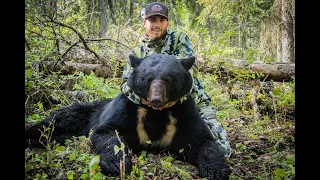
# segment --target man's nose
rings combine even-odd
[[[160,26],[160,20],[156,20],[154,23],[154,26]]]

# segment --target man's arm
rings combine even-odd
[[[136,55],[134,51],[135,50],[131,50],[128,55],[126,61],[126,63],[124,67],[122,75],[122,79],[121,86],[125,83],[126,83],[128,78],[132,72],[133,71],[133,67],[131,65],[129,57],[130,54]]]
[[[184,33],[181,33],[175,54],[177,54],[176,56],[178,57],[195,56],[196,58],[194,65],[193,64],[191,75],[192,73],[194,80],[192,93],[195,95],[193,95],[196,102],[196,104],[199,104],[201,102],[205,102],[206,105],[210,105],[211,103],[211,99],[204,91],[204,87],[201,82],[198,78],[197,76],[198,74],[198,61],[193,50],[193,47],[191,41],[188,36]]]
[[[196,78],[198,74],[198,61],[196,56],[195,55],[192,44],[190,39],[185,33],[181,33],[181,34],[179,38],[179,42],[176,49],[174,53],[179,59],[180,56],[180,58],[188,56],[195,56],[196,58],[194,65],[192,67],[192,71],[190,71],[194,78]]]
[[[216,116],[216,112],[215,108],[211,104],[211,98],[205,93],[204,88],[201,82],[197,77],[198,73],[198,62],[196,57],[196,61],[192,69],[191,75],[192,74],[194,78],[193,89],[191,95],[195,101],[201,116],[207,124],[214,137],[219,145],[220,151],[224,156],[229,157],[231,154],[231,148],[228,139],[226,131],[218,120]],[[195,56],[192,45],[190,40],[186,34],[182,33],[180,37],[180,42],[177,47],[176,54],[180,54],[176,57],[182,56],[180,57],[191,56]]]

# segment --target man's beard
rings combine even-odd
[[[153,28],[151,31],[154,36],[153,39],[158,40],[163,38],[165,33],[164,32],[164,31],[157,29],[154,30]]]

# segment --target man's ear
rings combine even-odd
[[[144,18],[143,23],[144,28],[146,28],[146,18],[145,20]]]
[[[135,68],[136,67],[142,62],[143,58],[140,58],[133,54],[129,54],[129,59],[132,67]]]

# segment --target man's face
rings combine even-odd
[[[145,19],[143,23],[144,23],[144,28],[146,29],[146,33],[150,38],[155,39],[160,39],[165,35],[166,31],[167,28],[169,24],[168,20],[164,17],[159,15],[153,15],[155,16],[151,16]]]

